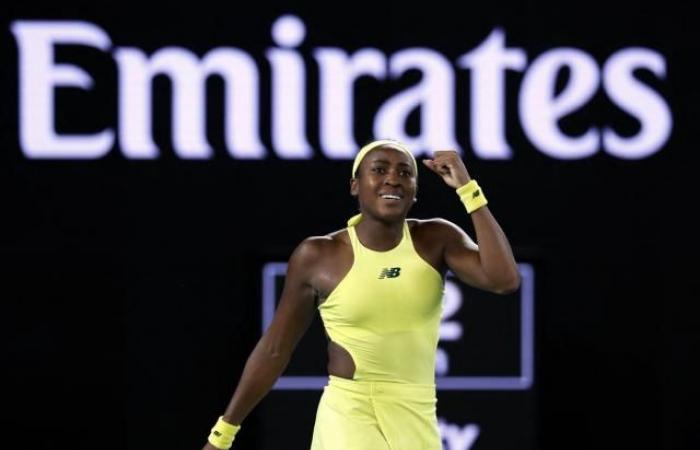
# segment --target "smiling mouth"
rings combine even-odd
[[[402,197],[397,195],[389,194],[384,194],[380,195],[381,198],[391,200],[395,200],[397,201],[402,199]]]

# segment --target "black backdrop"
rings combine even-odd
[[[517,96],[522,74],[509,72],[506,85],[507,137],[514,151],[513,160],[497,161],[475,158],[467,139],[458,136],[467,166],[488,194],[492,210],[509,237],[518,259],[532,263],[537,272],[536,371],[528,425],[533,436],[519,448],[557,449],[643,448],[700,449],[695,406],[700,319],[692,313],[700,288],[696,275],[696,185],[698,32],[690,11],[667,4],[654,5],[590,3],[578,6],[405,3],[318,5],[246,4],[205,2],[159,7],[135,3],[15,2],[3,8],[0,248],[2,252],[3,408],[3,447],[37,449],[198,448],[231,395],[246,358],[260,334],[260,270],[265,261],[284,261],[302,238],[339,229],[355,209],[347,190],[349,161],[331,161],[318,152],[317,101],[311,47],[330,45],[348,50],[373,46],[389,53],[415,45],[433,48],[452,60],[478,45],[498,25],[507,32],[507,44],[527,49],[528,60],[553,47],[580,47],[601,63],[620,47],[648,47],[663,54],[668,72],[664,79],[639,75],[666,100],[674,116],[672,136],[659,152],[642,160],[623,160],[600,152],[589,158],[566,161],[543,155],[528,141],[517,120]],[[115,46],[135,46],[148,53],[167,46],[182,46],[200,56],[216,46],[236,46],[252,54],[261,70],[261,87],[270,83],[263,52],[271,46],[270,25],[285,12],[300,16],[308,32],[301,50],[309,74],[307,135],[316,155],[310,160],[284,160],[274,155],[263,161],[236,160],[223,150],[220,124],[209,124],[215,155],[209,160],[185,160],[174,154],[170,140],[170,85],[162,78],[156,79],[154,133],[162,154],[157,160],[129,160],[117,148],[97,160],[35,160],[23,155],[18,132],[18,46],[9,24],[19,19],[84,20],[104,28]],[[71,48],[57,52],[58,60],[78,61],[97,79],[94,94],[58,93],[57,128],[66,132],[93,132],[117,122],[117,70],[109,53]],[[411,215],[418,217],[444,216],[472,232],[471,224],[451,192],[426,172],[421,174],[420,198]],[[634,134],[636,124],[598,94],[590,104],[561,123],[565,131],[576,135],[591,125],[613,124]],[[369,116],[376,101],[417,82],[410,74],[390,85],[361,84],[354,133],[359,143],[372,139]],[[266,434],[285,435],[295,423],[285,412],[269,420],[265,402],[248,420],[237,447],[257,449]],[[457,122],[465,130],[468,80],[457,77]],[[261,134],[270,149],[270,91],[261,90]],[[220,115],[222,85],[210,82],[208,110]],[[316,397],[288,396],[311,421]],[[305,442],[287,442],[288,448],[304,448]],[[408,123],[416,133],[415,116]]]

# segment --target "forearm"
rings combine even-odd
[[[519,287],[520,277],[511,247],[505,234],[486,205],[472,212],[471,216],[475,231],[481,265],[484,273],[494,287],[494,291],[504,293],[514,291]]]
[[[240,424],[250,412],[270,390],[286,367],[289,361],[289,355],[274,353],[268,350],[263,338],[258,343],[246,362],[242,375],[234,394],[223,416],[224,421],[233,424]]]
[[[480,286],[496,292],[504,293],[516,290],[519,286],[520,278],[510,245],[502,230],[486,205],[486,199],[478,184],[472,179],[457,152],[453,150],[435,151],[435,156],[433,160],[423,160],[424,164],[433,171],[442,177],[446,184],[456,190],[465,207],[470,214],[475,228],[478,247],[479,268],[475,269],[471,264],[464,265],[453,261],[452,267],[461,265],[463,278],[470,279]],[[465,244],[463,248],[469,247]]]

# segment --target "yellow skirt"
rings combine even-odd
[[[331,375],[318,405],[311,450],[442,450],[436,414],[436,397],[434,385],[359,381],[345,379]]]

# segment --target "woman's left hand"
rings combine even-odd
[[[434,159],[422,159],[424,165],[442,177],[446,184],[452,188],[457,189],[468,183],[471,179],[463,162],[457,151],[453,150],[438,150],[434,152]]]

